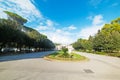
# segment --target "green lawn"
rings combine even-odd
[[[54,60],[67,61],[80,61],[87,60],[89,59],[85,57],[75,53],[72,53],[68,54],[67,52],[65,55],[63,51],[60,51],[53,53],[45,57],[49,60]]]

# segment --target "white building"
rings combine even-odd
[[[56,50],[60,50],[64,47],[67,47],[64,45],[57,45],[56,48]]]
[[[75,49],[71,46],[73,45],[57,45],[56,48],[56,50],[60,50],[64,47],[68,48],[68,52],[70,53]]]
[[[73,45],[68,45],[67,48],[68,48],[68,52],[70,53],[75,49],[71,46]]]

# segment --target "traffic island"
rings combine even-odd
[[[68,52],[64,53],[64,51],[59,51],[48,55],[44,57],[45,60],[54,61],[70,61],[74,62],[79,61],[88,61],[90,59],[86,58],[88,57],[82,56],[73,52],[71,53],[66,53]]]

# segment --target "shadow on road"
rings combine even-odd
[[[0,58],[0,62],[9,61],[18,60],[27,59],[38,58],[42,58],[47,55],[52,53],[56,51],[45,51],[47,52],[43,52],[29,53],[23,54],[10,56],[1,56]]]

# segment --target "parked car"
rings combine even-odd
[[[1,52],[5,53],[10,52],[19,52],[20,50],[16,48],[3,48],[2,47]]]

